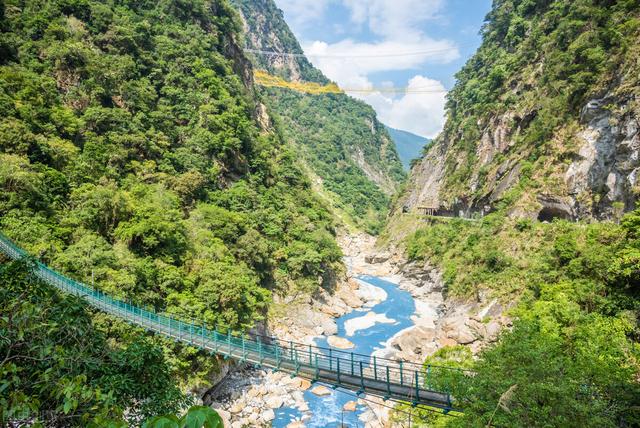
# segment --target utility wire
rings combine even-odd
[[[299,58],[313,57],[324,58],[372,58],[395,57],[419,56],[456,51],[459,46],[453,47],[436,49],[408,52],[385,53],[373,54],[325,54],[303,53],[281,52],[247,48],[244,49],[245,52],[266,56],[279,56]]]

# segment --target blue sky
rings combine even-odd
[[[444,99],[446,92],[455,82],[454,76],[480,43],[479,32],[485,17],[491,6],[491,0],[274,0],[284,12],[286,20],[299,40],[310,60],[330,78],[346,89],[368,89],[374,92],[365,94],[352,92],[352,96],[362,99],[373,106],[383,122],[393,127],[410,131],[426,137],[434,137],[442,128],[444,121]],[[423,93],[392,94],[374,90],[389,87],[408,87]]]

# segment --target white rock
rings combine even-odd
[[[291,386],[292,386],[299,389],[303,391],[305,391],[311,387],[311,383],[309,380],[297,377],[292,379]]]
[[[243,403],[237,402],[230,408],[229,407],[229,412],[233,414],[237,414],[241,413],[244,409]]]
[[[267,397],[266,402],[267,406],[271,409],[276,409],[281,407],[284,401],[282,397],[274,395],[272,396]]]
[[[322,385],[318,385],[311,390],[312,393],[318,396],[326,396],[331,394],[331,391],[326,387]]]
[[[223,426],[225,427],[229,427],[232,425],[230,424],[231,414],[227,411],[219,408],[214,410],[216,410],[216,411],[220,416],[223,421]]]
[[[350,401],[344,404],[343,409],[345,411],[354,412],[356,409],[357,403],[354,401]]]
[[[416,308],[415,310],[415,314],[419,319],[421,318],[438,319],[438,314],[436,308],[429,302],[421,301],[416,299],[414,302]]]
[[[299,404],[298,407],[297,407],[300,412],[305,412],[309,411],[309,407],[307,403],[305,402],[303,402]]]
[[[373,326],[377,323],[391,324],[396,322],[396,320],[389,318],[384,314],[378,314],[374,312],[368,312],[367,314],[361,317],[351,318],[345,322],[345,328],[347,336],[352,336],[358,331],[367,329]]]
[[[364,306],[368,307],[372,307],[386,300],[387,298],[387,293],[381,288],[368,283],[364,281],[360,280],[359,282],[360,286],[356,292],[357,296],[366,302]]]
[[[270,422],[275,419],[275,413],[273,410],[269,409],[262,413],[262,419],[266,422]]]
[[[260,419],[260,415],[257,413],[252,413],[248,418],[248,420],[251,424],[251,426],[255,426],[255,425],[258,421]]]
[[[355,347],[355,345],[351,342],[348,339],[337,336],[329,336],[327,339],[328,344],[333,347],[340,349],[351,349]]]

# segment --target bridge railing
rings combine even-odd
[[[297,371],[319,375],[323,371],[337,375],[337,382],[341,384],[341,376],[350,377],[351,387],[355,377],[362,381],[361,390],[365,390],[365,380],[386,384],[391,396],[391,386],[410,387],[409,400],[416,399],[426,390],[447,394],[450,400],[460,398],[464,384],[474,373],[455,368],[432,365],[423,365],[362,354],[331,348],[280,340],[272,337],[252,335],[207,327],[204,322],[186,321],[168,314],[159,314],[115,298],[88,285],[60,274],[39,261],[35,261],[34,275],[65,292],[82,297],[95,307],[148,329],[218,354],[260,363],[269,362],[273,367],[286,363]],[[23,259],[29,255],[0,232],[0,251],[13,259]]]

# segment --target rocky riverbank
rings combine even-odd
[[[504,314],[508,307],[485,293],[479,292],[474,300],[463,300],[448,298],[444,295],[444,284],[441,273],[428,262],[411,262],[406,260],[403,249],[396,247],[391,249],[377,250],[373,246],[364,256],[364,266],[367,271],[384,276],[384,272],[390,272],[387,277],[391,282],[397,283],[400,288],[409,291],[415,299],[416,307],[415,326],[399,333],[389,341],[391,357],[412,361],[420,361],[440,348],[445,346],[462,345],[469,346],[474,354],[487,345],[496,341],[500,330],[511,327],[511,319]]]
[[[338,330],[335,319],[360,308],[372,307],[387,297],[380,290],[356,280],[355,276],[364,273],[361,263],[366,263],[360,253],[353,261],[349,255],[345,261],[348,268],[346,278],[338,282],[334,291],[321,290],[311,299],[293,301],[275,301],[275,308],[268,321],[268,330],[270,334],[282,340],[311,344],[316,337],[325,335],[332,346],[343,349],[350,349],[353,345],[347,338],[335,336]],[[289,428],[302,427],[313,416],[303,397],[303,393],[311,386],[309,381],[281,373],[244,367],[238,367],[231,371],[224,380],[208,393],[204,399],[205,403],[219,411],[225,421],[225,427],[270,426],[278,409],[285,407],[297,409],[302,416],[290,424]],[[344,236],[341,242],[344,254],[352,254],[353,248],[345,245],[346,242],[357,242]],[[345,404],[345,411],[356,411],[356,401]],[[328,392],[319,387],[312,389],[312,393],[321,396]],[[368,249],[373,240],[366,240]]]
[[[440,347],[459,344],[469,346],[475,352],[496,339],[499,330],[510,322],[501,315],[504,309],[497,301],[479,297],[478,301],[472,303],[448,300],[443,297],[443,283],[440,273],[428,265],[406,262],[401,250],[381,251],[375,247],[375,238],[364,234],[341,236],[340,241],[348,270],[347,279],[338,282],[333,293],[322,289],[314,298],[293,302],[280,302],[282,310],[271,315],[268,324],[269,333],[281,339],[311,344],[316,337],[325,335],[332,346],[348,349],[353,345],[347,338],[335,336],[338,330],[335,319],[357,309],[372,307],[386,299],[384,291],[355,279],[360,275],[371,275],[389,280],[413,295],[416,310],[411,319],[414,324],[388,339],[384,348],[376,351],[374,355],[420,363]],[[270,426],[280,408],[295,408],[301,416],[288,427],[303,427],[313,416],[303,396],[304,392],[312,386],[308,381],[273,372],[244,368],[231,372],[225,379],[207,398],[206,402],[219,410],[229,427],[238,428],[246,426]],[[368,408],[359,416],[366,428],[382,428],[388,426],[389,409],[374,397],[364,397],[374,402],[359,401],[345,404],[345,411],[354,411],[357,403]],[[393,322],[377,314],[369,313],[344,327],[353,332],[377,323]],[[311,392],[323,395],[320,388]]]

